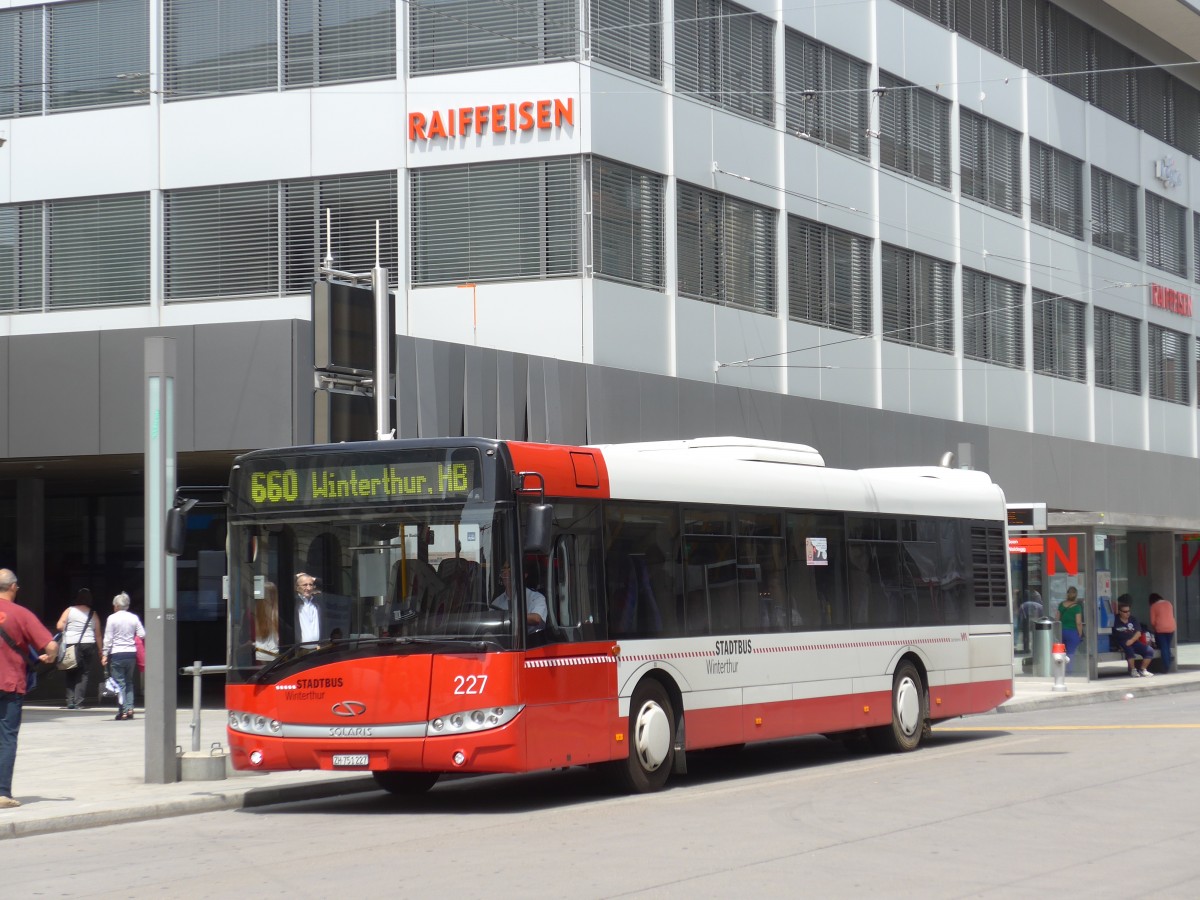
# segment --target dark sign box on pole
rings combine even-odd
[[[360,286],[338,282],[321,280],[314,282],[312,293],[312,316],[314,343],[314,367],[319,370],[358,375],[369,375],[374,371],[376,347],[375,326],[375,303],[373,291],[369,284]],[[395,298],[389,295],[388,313],[390,326],[389,333],[395,333]]]

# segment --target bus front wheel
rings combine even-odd
[[[428,792],[438,780],[439,773],[429,772],[376,771],[371,774],[378,786],[391,794],[399,796],[416,796]]]
[[[657,791],[665,785],[672,769],[674,760],[675,720],[671,702],[666,690],[658,681],[651,679],[640,684],[631,700],[627,738],[629,753],[628,759],[613,764],[619,785],[627,791],[641,793]]]
[[[918,671],[911,662],[906,661],[900,664],[894,675],[891,703],[891,724],[870,729],[869,738],[876,749],[887,752],[905,752],[914,750],[919,746],[926,724],[927,714],[927,702],[925,689]]]

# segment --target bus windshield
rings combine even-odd
[[[504,591],[500,576],[503,561],[511,561],[513,517],[511,505],[474,502],[411,508],[314,516],[310,512],[292,519],[272,517],[269,522],[238,522],[230,526],[230,550],[242,560],[230,589],[231,645],[230,682],[270,680],[301,668],[340,659],[405,652],[419,646],[422,652],[456,652],[512,649],[515,645],[511,613],[493,607],[490,601]]]

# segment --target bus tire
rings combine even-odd
[[[926,692],[917,668],[912,662],[904,661],[898,667],[894,675],[891,696],[891,724],[870,729],[869,736],[873,747],[884,752],[907,752],[917,749],[924,733],[928,716]]]
[[[675,735],[675,717],[667,690],[655,679],[646,679],[636,689],[631,700],[627,735],[629,754],[626,760],[618,762],[614,768],[619,786],[628,792],[643,793],[658,791],[664,786],[673,768]]]
[[[432,772],[380,771],[374,771],[372,775],[377,785],[388,793],[398,796],[417,796],[428,792],[438,780],[440,773]]]

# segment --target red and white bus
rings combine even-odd
[[[737,437],[651,443],[563,446],[483,439],[405,440],[257,451],[236,460],[230,486],[230,669],[227,688],[228,736],[235,768],[258,770],[311,769],[370,771],[382,787],[397,794],[428,790],[442,773],[496,773],[603,764],[631,791],[657,790],[696,750],[811,734],[866,738],[880,749],[913,750],[932,722],[993,709],[1012,694],[1012,659],[1004,497],[985,473],[930,466],[852,471],[828,468],[813,448]]]

